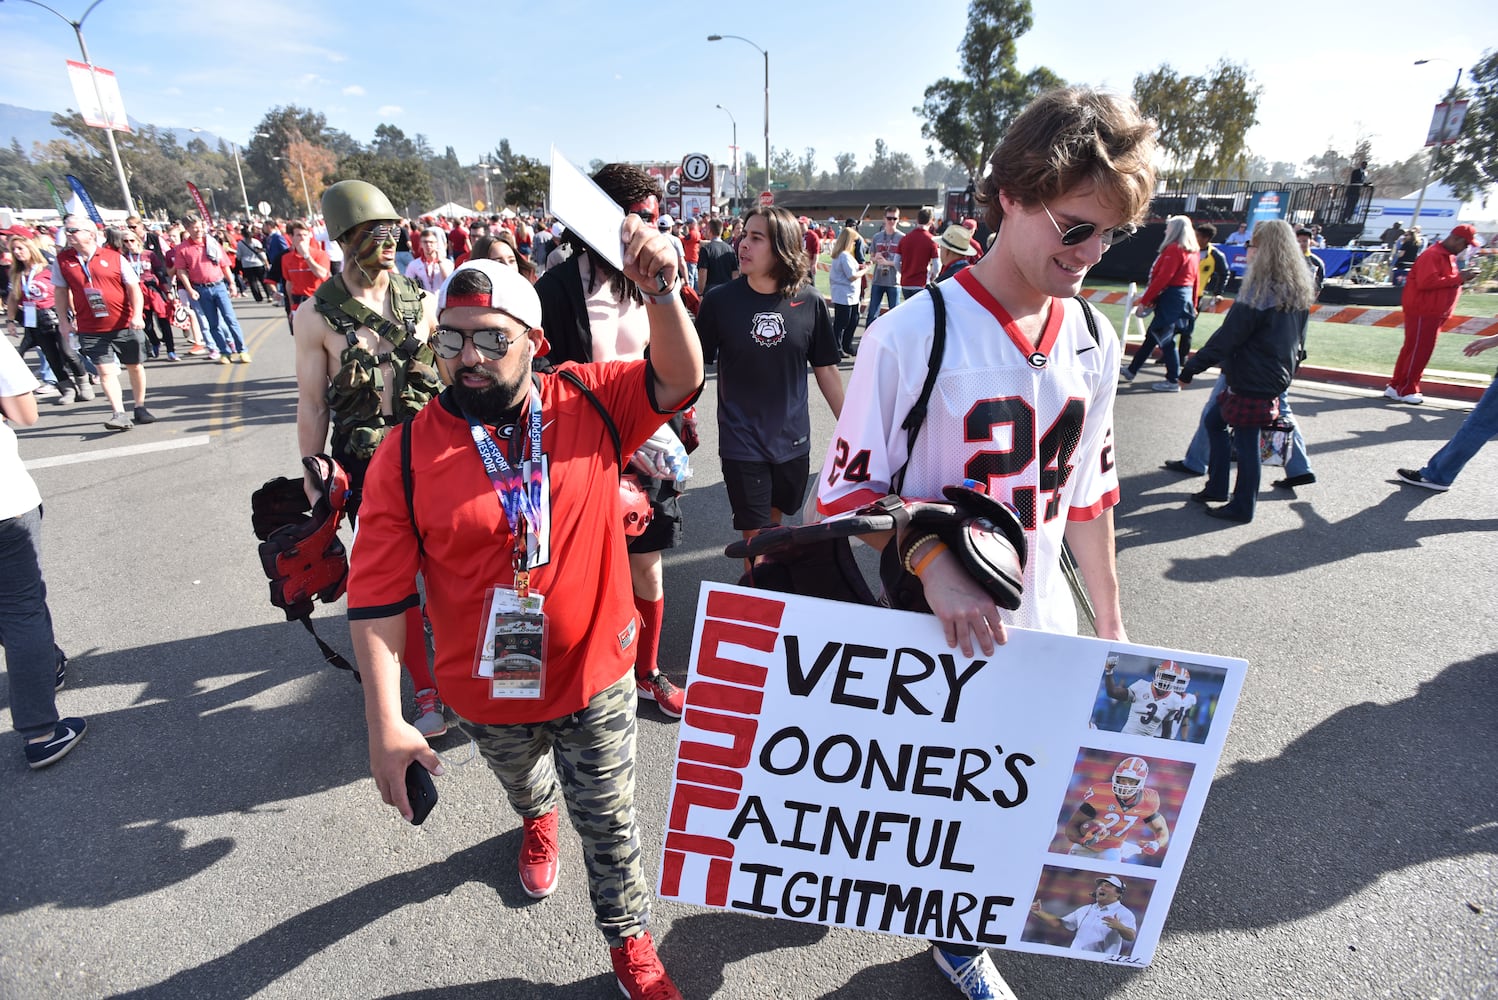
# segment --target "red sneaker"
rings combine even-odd
[[[646,677],[637,676],[637,687],[638,697],[656,702],[663,713],[678,720],[683,714],[684,692],[658,670]]]
[[[523,818],[523,836],[518,865],[521,884],[527,895],[533,898],[544,898],[552,893],[556,885],[559,867],[559,853],[557,837],[559,810],[554,809],[549,813],[535,819]]]
[[[631,1000],[682,1000],[681,994],[669,977],[658,957],[650,933],[644,932],[637,937],[625,939],[622,946],[611,949],[612,962],[620,990]]]

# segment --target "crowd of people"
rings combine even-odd
[[[1075,86],[1048,92],[1022,113],[992,157],[976,194],[983,218],[939,222],[924,208],[906,233],[893,206],[872,238],[771,207],[681,222],[664,213],[661,182],[630,164],[604,164],[593,179],[624,212],[622,266],[544,214],[407,220],[373,184],[345,179],[323,193],[321,219],[214,227],[201,218],[103,231],[79,214],[63,219],[61,249],[44,234],[12,236],[8,310],[41,353],[61,404],[106,395],[112,431],[150,422],[145,360],[199,355],[219,364],[252,362],[232,302],[244,294],[285,307],[295,344],[297,458],[330,454],[350,477],[346,515],[359,524],[349,561],[348,617],[364,695],[371,771],[384,803],[417,820],[409,790],[443,769],[430,743],[455,724],[476,744],[523,823],[516,875],[530,897],[551,895],[560,876],[560,803],[582,841],[590,899],[621,990],[636,1000],[680,997],[655,950],[634,800],[636,714],[643,699],[680,718],[685,695],[658,665],[664,606],[662,553],[679,545],[706,364],[717,363],[718,450],[735,529],[748,539],[801,512],[814,449],[826,448],[814,503],[822,516],[857,510],[892,493],[919,499],[971,478],[1015,511],[1029,542],[1020,607],[1003,611],[959,557],[931,533],[878,538],[941,624],[948,646],[992,656],[1011,625],[1075,634],[1078,615],[1062,563],[1063,545],[1075,552],[1101,638],[1127,642],[1115,566],[1113,512],[1121,491],[1111,454],[1117,381],[1132,381],[1158,347],[1169,392],[1212,366],[1223,369],[1186,460],[1169,467],[1209,478],[1195,500],[1224,502],[1214,516],[1250,521],[1259,485],[1259,428],[1289,413],[1284,394],[1304,353],[1307,316],[1321,278],[1311,232],[1273,221],[1254,228],[1244,286],[1220,329],[1192,355],[1188,339],[1203,298],[1220,294],[1228,273],[1211,226],[1171,217],[1139,311],[1153,314],[1144,343],[1126,368],[1110,322],[1078,296],[1089,269],[1144,219],[1155,186],[1153,126],[1130,100]],[[59,717],[54,700],[68,663],[55,638],[40,570],[40,500],[6,423],[0,435],[0,564],[20,582],[0,613],[16,725],[33,768],[54,764],[85,735],[87,720]],[[1442,490],[1495,428],[1492,389],[1453,443],[1403,480]],[[1013,996],[984,949],[934,944],[933,962],[971,1000]],[[34,423],[38,383],[8,341],[0,349],[0,405],[9,423]],[[1014,421],[1021,407],[1054,448],[994,452],[986,430]],[[1449,315],[1465,271],[1431,256],[1438,287],[1421,316]],[[808,370],[837,426],[826,445],[812,440]],[[948,401],[914,427],[904,421],[924,383]],[[1427,253],[1454,257],[1472,237],[1460,227]],[[1417,392],[1422,348],[1416,343],[1399,388]],[[820,265],[828,268],[832,309],[813,283]],[[308,502],[320,500],[325,483],[308,470]],[[401,673],[409,676],[416,705],[401,706]],[[125,412],[120,369],[129,375],[134,411]],[[1237,482],[1228,492],[1230,449],[1238,458]],[[1307,464],[1289,485],[1314,482]],[[1420,257],[1409,286],[1424,289]]]

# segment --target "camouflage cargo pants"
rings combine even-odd
[[[652,893],[644,877],[634,809],[634,761],[636,734],[636,683],[632,672],[594,696],[582,712],[541,723],[494,725],[460,722],[503,785],[512,806],[524,817],[534,818],[547,814],[564,799],[573,825],[580,836],[596,923],[612,948],[646,929]]]

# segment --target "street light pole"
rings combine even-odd
[[[58,17],[74,29],[83,60],[88,69],[90,77],[101,112],[105,108],[96,73],[87,49],[82,29],[83,23],[92,12],[104,0],[94,0],[77,21],[72,20],[46,4],[35,0],[20,0],[48,11]],[[114,129],[107,125],[104,129],[117,177],[125,203],[126,215],[135,214],[135,207],[123,165],[114,136]]]
[[[720,103],[715,106],[726,113],[730,118],[732,125],[732,141],[731,150],[733,161],[734,194],[731,210],[736,212],[739,207],[737,203],[741,196],[738,153],[739,149],[737,142],[736,119],[729,110]]]
[[[728,38],[743,41],[761,53],[764,60],[764,150],[766,179],[765,184],[766,190],[771,190],[770,137],[769,125],[770,93],[769,60],[768,51],[762,48],[752,41],[742,36],[732,35],[714,35],[707,36],[707,40],[711,42]]]
[[[283,156],[271,156],[272,161],[288,161],[293,163],[297,166],[301,180],[307,209],[307,218],[310,225],[315,219],[310,198],[309,190],[306,183],[305,174],[300,160]]]
[[[1463,68],[1458,66],[1456,78],[1449,96],[1443,103],[1443,111],[1441,123],[1434,146],[1429,157],[1414,211],[1412,226],[1418,226],[1420,215],[1433,168],[1441,147],[1446,143],[1446,130],[1449,122],[1452,106],[1457,99]],[[1416,60],[1414,65],[1423,65],[1433,61],[1429,59]]]

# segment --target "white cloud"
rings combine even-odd
[[[356,84],[347,86],[342,89],[342,94],[348,96],[365,96],[366,92],[362,86]]]
[[[403,113],[402,107],[398,105],[391,105],[387,104],[381,106],[377,109],[377,113],[381,116],[386,116],[386,117],[399,115]]]

